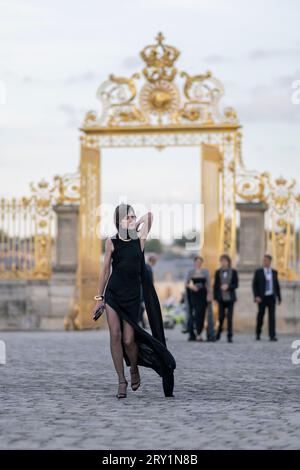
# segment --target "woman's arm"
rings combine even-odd
[[[185,281],[185,287],[188,288],[189,288],[190,281],[192,276],[192,270],[191,270],[189,271],[188,271]]]
[[[211,286],[210,275],[208,268],[207,270],[206,268],[205,273],[207,284],[207,301],[210,302],[212,301],[213,297]]]
[[[113,244],[110,238],[107,238],[106,242],[105,243],[105,253],[104,257],[103,268],[100,274],[99,281],[99,295],[102,295],[104,291],[105,286],[106,286],[110,273],[111,256],[113,249]]]
[[[107,238],[106,242],[105,243],[105,253],[104,257],[103,268],[101,271],[99,279],[98,295],[104,295],[104,289],[107,283],[110,273],[111,253],[112,255],[113,249],[114,249],[113,244],[110,238]],[[96,301],[96,304],[94,308],[94,311],[102,304],[104,303],[104,299],[103,301],[99,300],[100,301]]]
[[[153,213],[149,212],[139,218],[136,223],[136,230],[138,231],[141,245],[143,250],[145,242],[152,225],[153,219]],[[140,230],[138,230],[138,229],[141,224],[142,226]]]
[[[207,284],[207,289],[210,293],[211,290],[211,287],[210,274],[208,269],[206,267],[205,271],[205,275]]]
[[[200,288],[193,283],[192,277],[194,276],[195,270],[193,269],[189,271],[186,280],[186,288],[195,292],[198,292]]]

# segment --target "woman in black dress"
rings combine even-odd
[[[100,305],[105,305],[110,335],[110,344],[112,357],[119,381],[117,398],[125,398],[128,384],[124,372],[124,365],[123,358],[130,369],[132,390],[137,390],[141,384],[138,365],[152,368],[161,376],[165,396],[173,396],[175,360],[171,353],[167,350],[159,300],[149,272],[145,266],[144,245],[152,224],[152,213],[147,213],[137,221],[132,205],[121,204],[115,209],[114,220],[117,230],[116,235],[106,239],[104,264],[99,283],[99,296],[93,314]],[[140,306],[141,285],[143,290],[146,309],[152,335],[139,326],[138,321]],[[112,271],[110,276],[110,267],[112,261]]]
[[[194,257],[194,269],[189,271],[186,280],[187,297],[189,305],[189,309],[190,315],[188,324],[189,336],[188,340],[191,341],[195,340],[199,341],[203,341],[202,336],[202,331],[204,326],[205,318],[208,302],[212,300],[210,281],[210,275],[207,268],[201,267],[204,261],[201,256],[198,255]],[[195,336],[194,327],[194,322],[196,327],[197,337]]]

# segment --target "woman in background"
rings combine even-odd
[[[189,271],[186,280],[186,286],[188,293],[187,297],[189,304],[189,317],[188,328],[189,336],[188,340],[191,341],[195,340],[199,341],[203,341],[202,334],[208,302],[212,301],[211,285],[209,272],[207,268],[202,267],[204,259],[200,256],[196,256],[194,259],[194,269]],[[196,336],[195,333],[195,328],[196,326]]]

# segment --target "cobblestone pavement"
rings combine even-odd
[[[164,398],[159,376],[151,370],[141,368],[142,385],[138,391],[133,393],[129,386],[127,399],[119,400],[115,397],[117,385],[110,354],[107,330],[84,332],[0,332],[0,338],[6,342],[7,352],[7,364],[0,366],[0,449],[15,449],[237,449],[300,449],[300,367],[291,363],[291,343],[296,338],[282,335],[277,343],[270,343],[266,338],[258,344],[251,335],[236,335],[234,344],[228,344],[224,339],[217,343],[189,343],[179,329],[166,331],[168,346],[177,360],[174,398]]]

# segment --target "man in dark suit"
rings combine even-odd
[[[266,306],[268,308],[269,320],[269,333],[270,341],[277,341],[276,334],[275,321],[276,299],[278,299],[278,303],[281,304],[281,294],[277,271],[271,268],[272,259],[271,255],[266,254],[263,259],[263,266],[255,271],[252,285],[254,300],[258,306],[256,329],[256,339],[260,340]]]
[[[221,264],[220,269],[216,270],[213,293],[214,300],[218,303],[219,309],[219,328],[216,336],[216,340],[220,339],[223,327],[223,323],[227,312],[227,339],[229,343],[232,343],[233,331],[233,321],[234,303],[237,301],[236,292],[239,283],[237,270],[231,267],[231,259],[227,254],[223,254],[220,258],[220,262]]]

